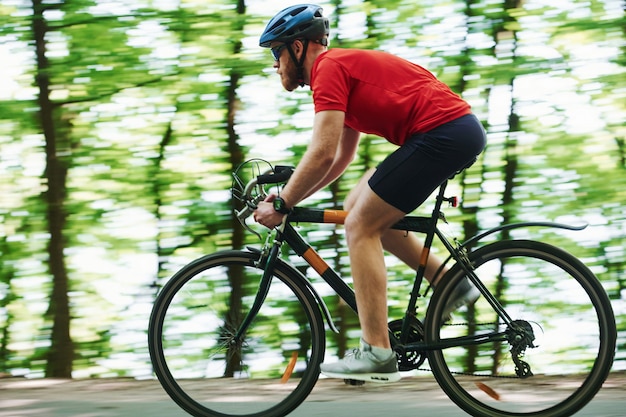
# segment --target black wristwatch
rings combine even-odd
[[[286,204],[282,197],[276,197],[273,201],[273,207],[276,212],[283,214],[289,214],[291,211],[291,209],[287,208]]]

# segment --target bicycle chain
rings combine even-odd
[[[479,374],[464,372],[450,371],[449,370],[450,374],[466,376],[471,376],[485,378],[490,378],[511,379],[521,379],[520,377],[516,376],[494,375]],[[421,371],[433,372],[432,369],[428,368],[416,368],[416,370]]]
[[[522,379],[518,376],[493,375],[479,374],[466,372],[450,371],[451,374],[456,375],[471,376],[485,378],[490,378],[513,379]],[[447,323],[443,326],[463,326],[472,325],[476,326],[499,325],[503,325],[503,323],[489,322],[484,323]],[[433,372],[432,369],[420,367],[415,369],[419,371]]]
[[[504,325],[504,323],[488,322],[484,323],[445,323],[442,325],[447,326],[466,326],[470,325],[479,326],[496,325],[496,324],[500,325]]]

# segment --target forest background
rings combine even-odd
[[[227,248],[259,244],[255,236],[244,233],[232,215],[230,198],[231,172],[247,158],[263,158],[273,163],[296,164],[307,146],[313,115],[309,88],[290,93],[283,92],[268,50],[258,47],[258,38],[269,18],[291,3],[278,1],[175,0],[2,0],[0,7],[0,374],[33,377],[151,377],[146,341],[147,319],[158,287],[182,265],[203,254]],[[487,228],[514,221],[543,220],[590,224],[582,233],[526,228],[513,237],[531,237],[564,247],[580,258],[598,275],[612,300],[620,332],[615,369],[626,369],[626,144],[626,24],[623,1],[611,0],[429,0],[337,0],[320,2],[331,21],[331,46],[387,50],[424,66],[468,100],[488,131],[488,147],[477,163],[451,185],[464,200],[463,208],[447,210],[454,234],[469,237]],[[310,199],[309,205],[338,206],[360,175],[393,148],[376,136],[365,136],[352,167],[332,186]],[[301,229],[347,277],[349,268],[341,232],[331,227]],[[400,299],[412,274],[390,258],[390,296]],[[338,351],[338,339],[328,339],[329,349]]]

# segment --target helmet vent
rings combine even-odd
[[[304,7],[295,8],[295,9],[291,11],[290,15],[293,16],[295,16],[299,14],[308,8],[307,6],[302,6]]]

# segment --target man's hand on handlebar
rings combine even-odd
[[[257,208],[254,212],[254,218],[256,222],[270,229],[272,229],[281,224],[285,215],[278,212],[274,209],[273,201],[278,195],[274,193],[270,193],[262,202],[259,202]]]

